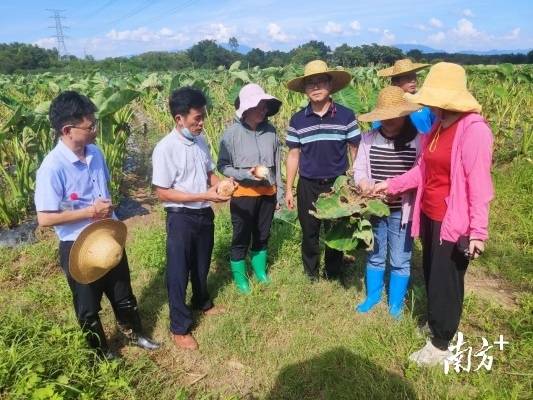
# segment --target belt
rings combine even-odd
[[[211,208],[212,207],[206,207],[198,209],[194,209],[185,207],[165,207],[165,211],[168,213],[177,213],[181,214],[198,215],[207,215],[213,212]]]
[[[312,182],[320,184],[332,184],[335,182],[336,178],[337,177],[331,178],[323,178],[317,179],[300,176],[300,179],[306,180]]]

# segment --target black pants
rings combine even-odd
[[[73,303],[77,319],[82,329],[94,333],[97,338],[88,338],[90,344],[94,347],[106,347],[105,338],[101,329],[99,314],[101,307],[101,300],[104,293],[110,301],[119,326],[136,331],[140,331],[140,322],[138,318],[136,298],[133,294],[127,257],[125,252],[119,264],[100,279],[90,284],[81,284],[73,279],[68,269],[69,257],[73,241],[59,241],[60,264],[65,274],[73,296]],[[96,343],[95,340],[101,343]]]
[[[422,213],[421,218],[421,237],[423,248],[423,268],[426,287],[428,307],[428,324],[433,335],[432,344],[441,349],[446,349],[457,331],[461,317],[464,295],[464,278],[468,264],[468,258],[458,250],[455,243],[444,241],[440,242],[440,236],[441,222],[432,220]]]
[[[268,241],[272,222],[276,206],[276,195],[266,195],[254,197],[250,196],[237,197],[233,197],[230,203],[231,219],[233,227],[233,234],[231,248],[231,260],[236,261],[245,259],[251,240],[251,251],[257,251],[262,250],[267,248]]]
[[[313,204],[318,198],[319,194],[331,191],[335,179],[321,180],[311,180],[300,176],[297,187],[297,201],[298,217],[302,231],[302,242],[301,246],[302,258],[304,269],[307,275],[312,278],[318,277],[320,260],[319,237],[321,222],[320,220],[309,214],[309,210],[315,210]],[[325,246],[325,269],[328,278],[334,278],[339,276],[342,270],[343,258],[343,253]],[[329,222],[324,221],[324,225],[327,230],[329,226]]]
[[[166,274],[168,295],[169,299],[170,329],[172,333],[183,335],[190,331],[192,323],[192,311],[186,304],[186,294],[189,278],[192,285],[192,308],[205,311],[213,307],[207,288],[207,281],[214,241],[214,214],[211,208],[196,209],[180,208],[171,213],[167,208],[166,228],[167,234],[166,250],[167,256],[167,267]]]

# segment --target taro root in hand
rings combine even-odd
[[[270,169],[264,166],[260,165],[254,168],[254,176],[259,179],[262,180],[263,180],[267,179],[270,173]]]
[[[225,179],[220,182],[217,188],[217,194],[224,197],[229,197],[234,193],[235,189],[236,189],[233,181],[228,179]]]

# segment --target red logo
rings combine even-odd
[[[69,199],[70,197],[70,200],[74,201],[79,199],[78,195],[76,194],[78,193],[71,193]]]

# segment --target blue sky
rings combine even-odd
[[[230,36],[235,36],[241,44],[266,50],[289,49],[310,40],[322,40],[333,48],[343,43],[354,45],[369,43],[389,44],[406,43],[421,44],[448,51],[533,48],[533,0],[500,1],[424,0],[365,0],[361,1],[351,0],[320,1],[310,0],[158,0],[18,0],[3,0],[0,4],[0,43],[17,41],[37,44],[51,49],[56,46],[53,30],[47,28],[54,24],[47,9],[64,9],[64,24],[68,26],[66,44],[69,53],[79,56],[90,54],[97,58],[135,54],[147,51],[184,49],[203,39],[213,39],[225,44]]]

